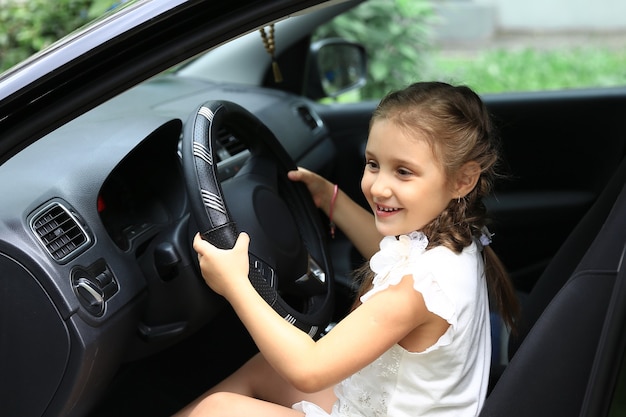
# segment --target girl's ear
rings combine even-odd
[[[479,164],[475,161],[471,161],[464,164],[460,169],[457,175],[455,185],[455,192],[457,193],[456,198],[462,198],[464,197],[473,190],[477,183],[481,173],[481,169]]]

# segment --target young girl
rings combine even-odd
[[[194,244],[206,284],[229,301],[261,351],[235,373],[180,412],[180,416],[296,417],[351,416],[474,416],[479,413],[487,391],[490,361],[490,331],[488,289],[505,322],[512,327],[517,309],[512,288],[498,259],[489,246],[491,236],[485,227],[485,207],[481,201],[489,192],[495,175],[494,166],[498,158],[487,110],[477,95],[468,88],[434,82],[418,83],[384,97],[372,116],[361,185],[372,212],[363,209],[327,180],[303,168],[289,173],[291,180],[305,182],[315,201],[347,235],[364,257],[370,260],[354,309],[323,338],[316,342],[278,316],[255,291],[248,279],[248,236],[242,232],[233,250],[220,250],[196,236]]]

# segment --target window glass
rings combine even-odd
[[[576,13],[563,13],[550,21],[531,11],[516,20],[506,14],[514,14],[513,3],[501,0],[460,0],[452,2],[437,0],[369,0],[318,29],[315,38],[340,37],[363,44],[367,48],[369,63],[367,84],[355,98],[354,92],[349,99],[379,98],[391,89],[396,89],[416,80],[438,80],[468,85],[480,93],[491,93],[521,91],[536,91],[626,85],[626,17],[609,28],[607,19],[587,23],[579,17],[569,25],[567,19]],[[589,2],[576,2],[576,7],[588,7],[590,14],[599,7]],[[506,28],[498,27],[498,20],[509,22]],[[560,2],[565,9],[574,3]],[[575,10],[580,16],[585,10]]]

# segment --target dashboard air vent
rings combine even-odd
[[[54,260],[58,262],[62,262],[68,259],[89,244],[90,240],[86,232],[69,210],[59,203],[55,202],[47,206],[39,212],[31,219],[30,224],[32,230]]]
[[[239,154],[247,149],[246,145],[226,129],[222,128],[218,133],[218,142],[220,146],[217,150],[218,154],[220,160],[224,160],[232,156]]]
[[[296,108],[298,114],[307,126],[312,130],[314,130],[321,126],[321,121],[318,116],[313,113],[307,106],[301,105]]]

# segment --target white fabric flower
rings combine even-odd
[[[405,275],[409,274],[411,263],[415,261],[425,250],[428,244],[428,238],[421,232],[414,231],[407,235],[401,235],[397,237],[389,236],[383,238],[380,244],[380,251],[373,255],[370,261],[370,268],[375,274],[373,282],[373,289],[362,297],[360,301],[364,301],[376,293],[386,288],[390,285],[397,285]]]

